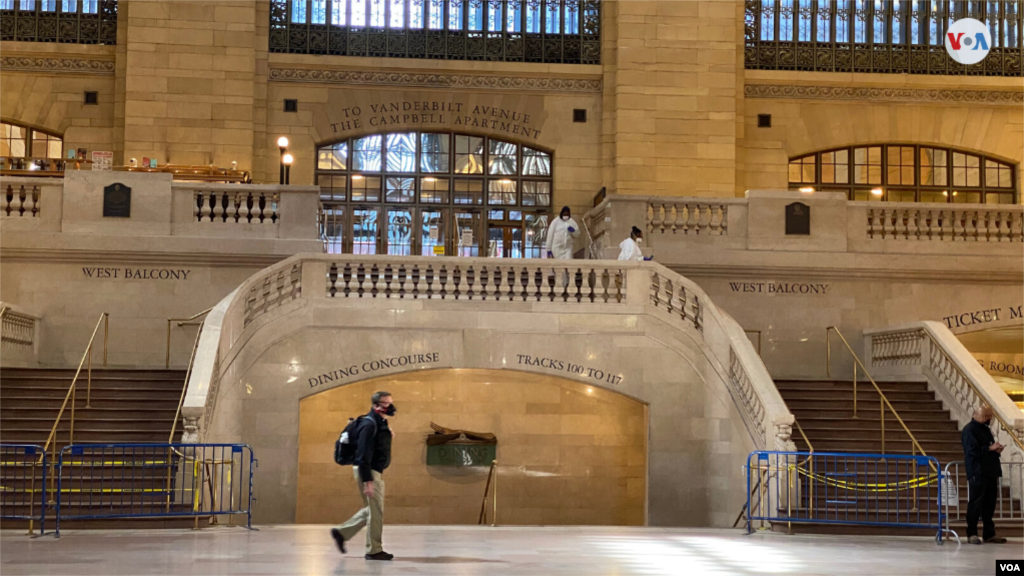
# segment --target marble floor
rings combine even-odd
[[[402,575],[617,575],[739,576],[761,574],[784,575],[995,575],[995,559],[1023,558],[1024,542],[1018,538],[1005,545],[959,546],[954,542],[939,546],[926,537],[823,536],[758,533],[749,536],[738,530],[590,527],[527,527],[405,526],[385,527],[385,548],[396,555],[394,562],[367,562],[359,549],[340,556],[325,526],[263,526],[257,531],[226,527],[201,530],[115,530],[63,531],[59,540],[49,536],[29,538],[21,530],[0,532],[0,572],[5,576],[36,574],[55,575]]]

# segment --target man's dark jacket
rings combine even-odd
[[[989,427],[972,419],[964,428],[962,432],[962,442],[964,450],[966,472],[968,479],[983,478],[996,478],[1001,477],[1000,453],[988,449],[995,441]]]
[[[360,478],[364,483],[373,481],[371,470],[381,473],[390,465],[392,436],[386,420],[371,409],[370,413],[359,418],[354,434],[356,447],[354,463],[358,467]]]

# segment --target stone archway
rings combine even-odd
[[[299,450],[296,517],[298,523],[336,523],[361,507],[350,468],[337,466],[332,460],[334,443],[349,418],[366,412],[372,392],[383,389],[393,393],[399,412],[390,422],[395,435],[391,464],[385,475],[388,497],[386,517],[389,524],[477,524],[490,467],[427,466],[425,437],[431,433],[430,421],[451,428],[494,433],[498,439],[497,453],[499,482],[498,521],[504,525],[645,525],[646,474],[646,405],[621,394],[558,377],[509,370],[441,369],[394,374],[356,382],[305,397],[299,403]],[[492,519],[491,502],[488,498],[487,519]]]

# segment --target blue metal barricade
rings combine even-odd
[[[40,534],[43,534],[46,511],[46,484],[49,461],[47,455],[41,446],[25,444],[0,444],[0,516],[4,519],[20,519],[29,520],[29,533],[33,531],[33,523],[38,519]]]
[[[208,517],[245,514],[250,529],[253,497],[252,480],[257,463],[249,446],[242,444],[80,444],[62,448],[57,465],[56,537],[62,520],[143,517]]]
[[[841,453],[756,451],[749,454],[747,464],[747,531],[753,531],[753,522],[841,524],[936,529],[936,542],[942,543],[943,525],[942,479],[937,459],[924,456]]]

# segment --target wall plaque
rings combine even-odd
[[[785,235],[810,235],[810,207],[805,204],[798,202],[789,204],[785,208]]]
[[[122,217],[126,218],[130,217],[131,197],[131,188],[120,183],[115,183],[104,187],[103,204],[103,217]]]
[[[430,426],[435,432],[427,436],[427,466],[489,466],[496,458],[496,449],[497,439],[493,434],[449,429],[431,422]]]

